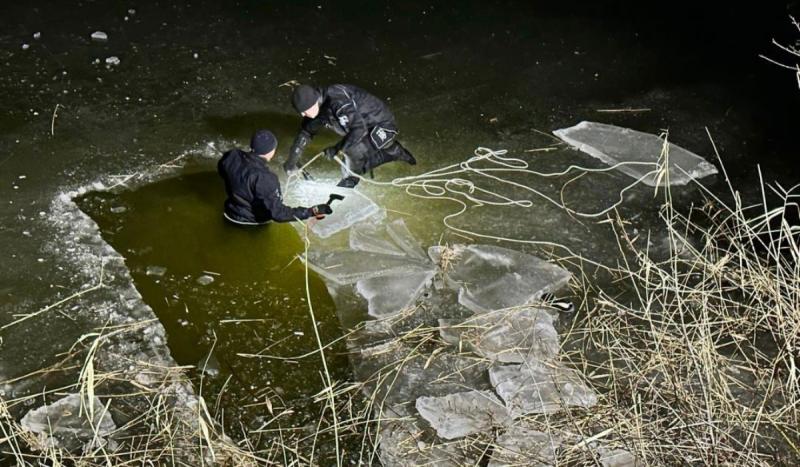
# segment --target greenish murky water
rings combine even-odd
[[[169,348],[178,364],[198,366],[192,372],[196,386],[215,406],[221,419],[231,422],[240,420],[256,430],[269,412],[265,398],[269,398],[274,411],[285,407],[308,406],[307,399],[325,387],[307,297],[304,264],[294,258],[304,250],[304,243],[294,228],[286,223],[244,229],[225,222],[220,214],[225,193],[217,172],[205,171],[182,175],[118,194],[92,193],[80,199],[79,204],[99,225],[105,240],[124,256],[137,288],[167,330]],[[322,281],[310,272],[309,293],[321,339],[327,345],[342,335],[331,299]],[[332,380],[348,378],[349,368],[343,345],[334,344],[325,350]],[[303,424],[317,421],[317,411],[308,410],[286,418],[286,424]]]

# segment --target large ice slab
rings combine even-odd
[[[527,363],[522,365],[515,365],[499,366],[491,368],[489,374],[492,385],[511,411],[515,418],[524,415],[534,413],[552,413],[571,406],[591,407],[597,403],[597,394],[583,382],[578,372],[572,369]]]
[[[307,259],[310,268],[326,279],[340,285],[352,284],[364,279],[389,275],[405,274],[417,272],[429,265],[398,256],[350,250],[337,250],[333,251],[309,251]]]
[[[609,165],[613,165],[623,162],[636,163],[619,166],[620,171],[637,179],[653,172],[641,181],[651,186],[665,186],[666,178],[659,180],[657,174],[657,163],[661,156],[665,141],[656,135],[606,124],[584,121],[572,127],[556,130],[552,132],[571,146],[596,158]],[[672,143],[668,143],[668,168],[670,185],[684,185],[693,179],[697,179],[717,173],[717,169],[698,155]]]
[[[356,189],[348,189],[324,183],[298,179],[294,179],[287,185],[284,196],[284,203],[289,206],[310,206],[327,202],[330,194],[338,194],[344,196],[343,200],[333,202],[332,207],[334,212],[319,221],[311,223],[310,230],[316,235],[322,238],[326,238],[366,219],[379,220],[385,216],[384,211],[368,197]],[[302,223],[295,223],[298,229],[304,228]]]
[[[449,320],[440,320],[440,334],[446,342],[466,348],[484,357],[504,363],[520,363],[528,361],[549,361],[554,359],[559,351],[559,337],[554,325],[554,316],[544,308],[527,307],[500,310],[476,316],[458,324],[454,324]]]
[[[435,269],[420,269],[409,273],[373,277],[358,281],[356,285],[356,291],[368,300],[368,314],[379,319],[395,315],[413,304],[430,282],[435,273]]]
[[[546,467],[556,464],[556,450],[562,443],[558,436],[549,433],[545,433],[523,425],[516,424],[507,429],[504,433],[498,436],[495,442],[495,447],[490,457],[489,467],[517,466]]]
[[[491,430],[495,426],[504,426],[511,422],[509,411],[491,391],[468,391],[448,395],[441,397],[419,397],[416,402],[416,407],[421,416],[430,423],[440,437],[449,440]]]
[[[386,230],[389,235],[400,248],[410,257],[420,261],[428,261],[428,258],[415,238],[408,229],[401,217],[387,224]]]
[[[80,394],[70,394],[52,403],[30,411],[20,421],[22,427],[41,436],[43,440],[43,445],[49,448],[62,448],[71,451],[84,446],[101,445],[106,442],[104,438],[116,429],[116,425],[100,399],[95,396],[92,400],[92,416],[88,412],[88,404],[82,404]]]
[[[308,261],[311,268],[326,279],[340,285],[356,283],[356,291],[368,301],[368,312],[372,317],[383,318],[393,316],[410,306],[430,283],[436,271],[436,267],[424,253],[417,241],[408,230],[401,217],[387,224],[377,225],[371,222],[364,222],[351,226],[349,240],[351,250],[327,251],[316,251],[308,253]]]
[[[351,249],[361,251],[397,256],[406,256],[406,252],[396,245],[393,240],[386,238],[384,225],[377,225],[371,222],[363,222],[353,226],[349,233],[349,244]]]
[[[434,246],[429,248],[428,253],[432,260],[442,267],[448,285],[459,289],[459,303],[476,313],[485,313],[495,310],[526,305],[538,299],[543,293],[556,291],[568,282],[571,274],[564,269],[534,256],[506,248],[490,245],[456,245],[452,247]]]

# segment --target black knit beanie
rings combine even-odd
[[[301,113],[307,110],[317,103],[320,96],[319,91],[308,85],[300,85],[293,90],[292,101],[293,106],[298,113]]]
[[[250,145],[253,152],[257,155],[262,155],[267,154],[277,147],[277,139],[273,133],[268,130],[263,129],[258,131],[252,136]]]

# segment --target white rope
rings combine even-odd
[[[475,206],[511,206],[523,208],[531,208],[535,202],[530,198],[514,199],[495,191],[484,188],[463,177],[470,175],[474,175],[498,182],[505,185],[525,190],[576,217],[591,219],[603,217],[623,203],[626,192],[663,169],[661,164],[654,162],[621,162],[604,168],[589,168],[576,165],[571,165],[562,171],[546,173],[530,169],[527,161],[518,158],[504,157],[508,150],[494,150],[480,146],[474,150],[474,155],[465,161],[440,168],[419,175],[400,177],[387,182],[371,180],[351,171],[338,156],[334,159],[342,168],[345,173],[371,185],[404,188],[408,195],[424,199],[450,200],[461,205],[459,210],[444,217],[442,222],[447,228],[467,236],[524,244],[556,247],[566,250],[572,256],[599,266],[605,266],[573,253],[567,246],[547,241],[518,239],[479,233],[454,226],[451,221],[467,211],[470,203]],[[608,172],[624,166],[646,166],[652,169],[619,191],[617,200],[611,205],[597,212],[582,212],[571,208],[536,189],[503,177],[510,174],[526,174],[542,177],[559,177],[574,172],[580,172],[579,177],[588,173]],[[495,167],[475,167],[479,163],[490,164]]]

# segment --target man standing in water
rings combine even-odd
[[[336,84],[326,87],[316,88],[306,85],[300,85],[293,90],[292,101],[294,109],[304,117],[298,134],[290,150],[288,159],[283,166],[287,173],[299,169],[298,163],[305,147],[322,127],[327,127],[343,137],[339,143],[324,150],[325,156],[331,160],[340,152],[344,154],[348,169],[355,174],[363,174],[385,163],[400,160],[412,165],[416,164],[416,159],[395,139],[398,133],[393,114],[382,100],[353,85]],[[359,182],[359,177],[345,175],[337,186],[352,188]]]
[[[278,178],[268,167],[266,163],[274,157],[277,145],[277,139],[269,130],[259,130],[251,138],[251,152],[245,152],[239,149],[234,149],[226,152],[218,163],[218,171],[225,183],[227,198],[224,205],[224,216],[228,221],[240,225],[262,225],[271,221],[286,222],[314,217],[320,219],[333,212],[328,204],[317,205],[310,208],[300,207],[289,208],[283,204]]]

